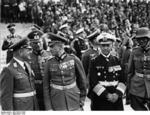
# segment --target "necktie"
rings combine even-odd
[[[24,63],[24,65],[26,73],[30,74],[29,73],[28,68],[26,63]]]

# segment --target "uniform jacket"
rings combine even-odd
[[[97,103],[96,106],[98,103],[98,106],[103,105],[101,101],[105,101],[106,103],[106,109],[108,105],[109,107],[109,103],[107,102],[107,98],[106,98],[108,93],[117,93],[119,95],[119,99],[122,99],[122,95],[124,94],[125,90],[124,80],[124,76],[123,76],[121,67],[119,61],[117,57],[111,55],[108,57],[107,58],[100,54],[92,59],[90,64],[89,75],[89,91],[88,96],[92,101],[93,103]],[[121,106],[123,105],[119,105],[117,106]],[[114,106],[116,106],[115,104]]]
[[[149,47],[145,52],[141,47],[137,47],[135,48],[134,48],[131,54],[129,61],[129,67],[128,76],[130,80],[130,83],[129,92],[134,95],[141,97],[150,98],[150,89],[149,91],[150,87],[150,51]],[[145,76],[141,77],[135,73],[139,73],[144,75]]]
[[[44,65],[45,63],[48,59],[50,55],[47,51],[43,50],[38,54],[37,52],[33,52],[31,55],[31,59],[29,63],[30,63],[31,67],[34,72],[35,76],[35,80],[43,80],[44,74]]]
[[[96,49],[91,48],[89,49],[84,53],[83,53],[82,57],[82,61],[83,65],[86,75],[88,75],[89,65],[90,65],[90,61],[92,58],[93,57],[98,54],[98,51],[94,50]]]
[[[34,86],[34,81],[33,74],[29,65],[28,66],[28,73],[26,72],[16,60],[12,59],[10,63],[3,69],[0,76],[1,90],[1,100],[2,110],[33,110],[37,108],[36,96],[24,97],[14,97],[14,94],[22,93],[26,93],[30,92],[35,91]]]
[[[43,85],[44,69],[44,65],[49,57],[50,55],[47,51],[43,50],[41,52],[37,53],[38,52],[34,52],[31,54],[31,58],[30,63],[31,67],[34,72],[35,76],[35,87],[38,101],[39,107],[40,110],[44,110],[45,109],[44,104],[43,89]]]
[[[86,95],[86,86],[85,73],[82,65],[78,58],[76,56],[67,54],[63,54],[59,59],[56,57],[54,57],[48,60],[45,67],[45,76],[43,80],[44,94],[44,98],[45,102],[46,110],[76,110],[80,108],[81,104],[82,104],[83,106]],[[50,87],[50,84],[54,84],[62,86],[70,85],[70,84],[74,83],[75,81],[77,85],[74,87],[70,89],[62,90],[60,90]]]

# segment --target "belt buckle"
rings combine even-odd
[[[63,91],[64,90],[67,90],[67,87],[66,86],[62,86]]]

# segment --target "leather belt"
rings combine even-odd
[[[113,82],[107,81],[99,81],[99,83],[103,86],[117,86],[118,85],[118,81],[111,81]]]
[[[137,75],[139,77],[144,78],[142,77],[150,78],[150,74],[143,74],[136,72],[135,71],[135,75]]]
[[[13,97],[17,98],[26,97],[30,97],[35,95],[36,93],[36,91],[30,91],[32,92],[22,93],[15,93],[14,92]]]
[[[52,88],[61,90],[70,89],[76,86],[76,82],[72,83],[73,84],[63,86],[54,84],[52,82],[50,85]]]

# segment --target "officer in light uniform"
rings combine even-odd
[[[10,33],[4,40],[3,44],[2,45],[2,50],[7,50],[6,63],[10,63],[8,62],[12,59],[13,55],[13,52],[9,49],[8,49],[10,45],[11,45],[17,41],[21,39],[21,36],[17,35],[15,32],[16,29],[15,28],[16,25],[12,23],[7,26],[7,27]]]
[[[28,38],[30,39],[31,45],[33,49],[32,53],[31,54],[31,58],[29,62],[35,74],[35,89],[36,87],[37,98],[39,106],[39,110],[45,110],[44,104],[43,89],[43,85],[44,69],[44,65],[47,60],[51,54],[45,50],[44,49],[44,44],[43,37],[42,39],[43,34],[42,32],[38,30],[35,30],[33,31],[28,34]]]
[[[138,43],[138,46],[134,48],[129,59],[129,69],[128,73],[129,81],[129,90],[131,103],[131,107],[135,110],[147,110],[149,109],[150,93],[150,41],[150,31],[148,28],[144,27],[141,28],[139,28],[136,32],[136,36],[132,39],[136,39]]]
[[[122,72],[122,71],[118,58],[112,55],[111,54],[110,52],[113,46],[114,39],[113,35],[112,35],[108,33],[101,33],[96,39],[99,44],[100,50],[101,48],[101,53],[97,56],[93,57],[90,64],[89,73],[89,91],[88,96],[91,100],[91,110],[123,110],[122,94],[123,96],[126,87],[124,83],[124,78]]]
[[[29,44],[28,39],[24,38],[25,39],[22,39],[10,46],[9,48],[13,50],[13,58],[8,64],[2,71],[0,75],[1,95],[1,102],[2,110],[10,110],[15,111],[20,110],[18,111],[27,110],[31,110],[29,111],[37,110],[38,108],[38,106],[36,98],[36,93],[34,85],[34,74],[30,66],[25,60],[29,60],[30,58],[30,54],[32,50],[31,46]]]
[[[71,111],[82,110],[82,106],[83,107],[86,95],[86,79],[84,70],[81,62],[75,55],[67,54],[64,50],[64,43],[68,41],[65,38],[55,34],[51,33],[49,33],[49,37],[51,40],[51,42],[49,43],[51,54],[52,52],[53,57],[48,60],[45,67],[45,75],[43,78],[43,84],[44,90],[43,88],[44,94],[44,98],[46,110],[60,110]]]

